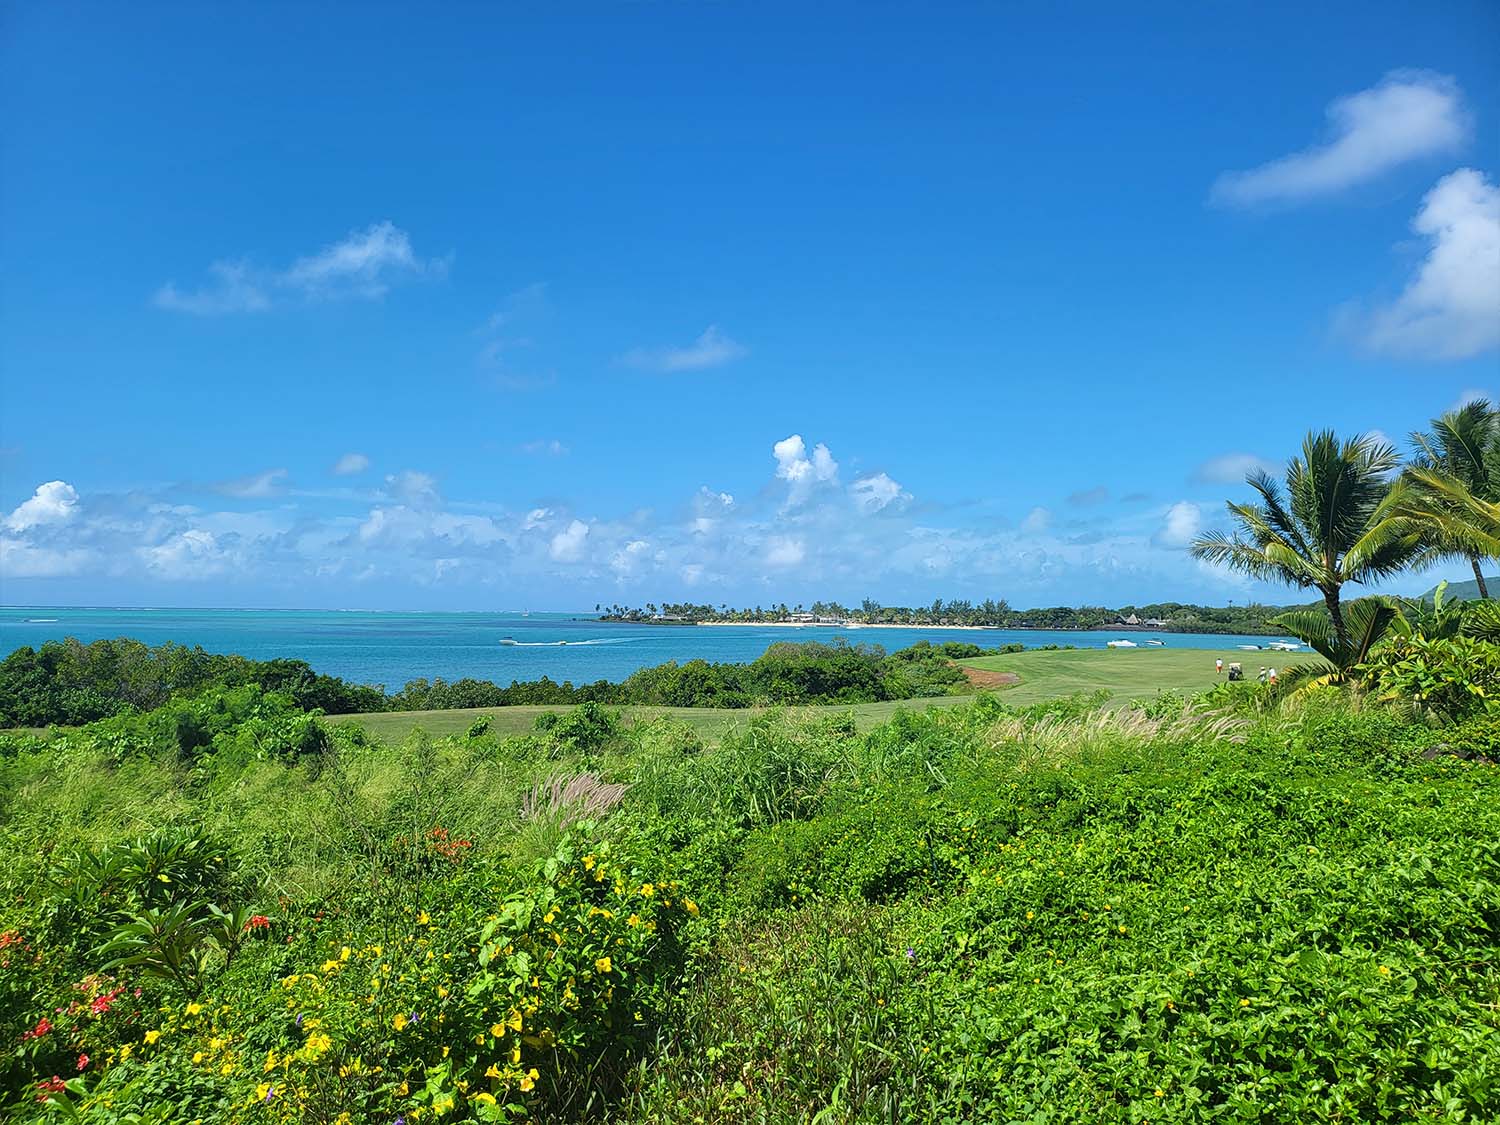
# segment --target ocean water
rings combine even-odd
[[[987,648],[1018,642],[1030,646],[1053,644],[1102,649],[1110,639],[1124,636],[1141,643],[1153,636],[1176,648],[1226,649],[1242,643],[1265,643],[1265,637],[1100,631],[981,630],[744,626],[636,626],[601,622],[586,614],[532,613],[138,609],[0,607],[0,654],[70,636],[85,642],[103,638],[131,637],[153,646],[169,641],[257,659],[291,658],[304,660],[319,672],[395,690],[413,678],[477,678],[506,683],[548,676],[557,681],[621,680],[640,668],[672,660],[751,661],[777,641],[831,640],[839,636],[853,643],[879,644],[890,651],[921,641],[968,641]],[[501,638],[515,639],[516,645],[501,645]]]

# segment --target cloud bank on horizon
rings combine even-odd
[[[336,505],[302,503],[285,470],[269,470],[204,490],[181,484],[160,490],[82,495],[66,481],[43,482],[2,521],[0,565],[11,579],[60,579],[93,576],[115,581],[233,586],[238,575],[296,590],[349,588],[384,582],[476,590],[522,590],[560,581],[591,596],[728,600],[798,588],[870,592],[935,581],[1040,594],[1062,574],[1081,583],[1168,582],[1234,595],[1244,584],[1228,576],[1212,580],[1180,550],[1203,523],[1199,504],[1186,500],[1141,511],[1100,513],[1088,520],[1058,521],[1040,506],[1017,526],[967,527],[936,503],[919,510],[914,496],[885,471],[862,473],[845,482],[830,447],[794,433],[769,445],[769,473],[748,502],[704,484],[669,510],[603,514],[556,506],[522,509],[483,499],[448,499],[430,474],[412,470],[387,473],[380,486],[353,492]],[[243,502],[228,508],[195,502],[215,496]],[[348,470],[345,457],[331,471]]]

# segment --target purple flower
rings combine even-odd
[[[295,1019],[295,1025],[300,1028],[302,1026],[303,1018],[303,1013],[298,1013]]]
[[[399,1115],[393,1120],[392,1125],[406,1125],[405,1116]]]
[[[908,947],[905,954],[907,959],[912,962],[915,958],[915,953],[913,947]]]
[[[264,1102],[268,1104],[272,1099],[275,1093],[276,1088],[273,1083],[268,1089],[264,1099]]]

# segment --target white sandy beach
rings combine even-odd
[[[744,621],[704,621],[693,623],[700,626],[737,627],[767,627],[790,628],[831,629],[898,629],[909,630],[916,629],[929,630],[984,631],[999,630],[999,626],[929,625],[909,625],[889,623],[870,624],[858,623],[837,625],[828,623],[779,621],[756,622]]]

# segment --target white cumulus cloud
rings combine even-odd
[[[214,535],[204,529],[190,529],[177,534],[157,545],[143,548],[142,553],[148,567],[164,578],[191,580],[204,578],[220,573],[225,569],[228,559],[225,552]]]
[[[567,527],[553,536],[550,542],[549,555],[554,561],[565,562],[575,562],[582,558],[590,530],[588,525],[577,519],[573,519]]]
[[[849,490],[856,506],[861,511],[869,514],[881,511],[894,504],[900,505],[910,501],[911,497],[895,480],[885,473],[881,472],[872,476],[857,479],[850,485]]]
[[[1196,537],[1202,526],[1202,514],[1199,505],[1184,500],[1176,503],[1167,510],[1161,527],[1156,534],[1155,541],[1162,546],[1171,547],[1185,547]]]
[[[1447,360],[1464,359],[1500,346],[1500,190],[1478,171],[1465,167],[1446,176],[1426,195],[1412,228],[1430,244],[1427,255],[1399,297],[1392,303],[1374,310],[1364,322],[1364,342],[1375,352],[1418,359]]]
[[[834,481],[837,477],[838,465],[827,446],[821,443],[815,446],[810,455],[801,434],[794,434],[773,444],[772,454],[777,464],[776,477],[789,483],[788,504],[796,504],[805,500],[816,484]]]
[[[1331,136],[1323,143],[1248,170],[1223,174],[1215,184],[1211,195],[1214,201],[1243,206],[1269,202],[1290,202],[1332,194],[1370,180],[1406,162],[1455,151],[1469,133],[1461,96],[1454,79],[1426,71],[1393,71],[1373,87],[1335,100],[1327,108]]]
[[[716,325],[710,325],[696,340],[684,347],[636,348],[626,353],[620,360],[628,366],[668,373],[703,370],[722,366],[747,356],[748,349],[722,332]]]
[[[60,480],[42,483],[35,490],[33,496],[20,504],[4,521],[4,527],[14,531],[24,531],[37,526],[65,523],[76,514],[78,503],[78,494],[72,485]]]

